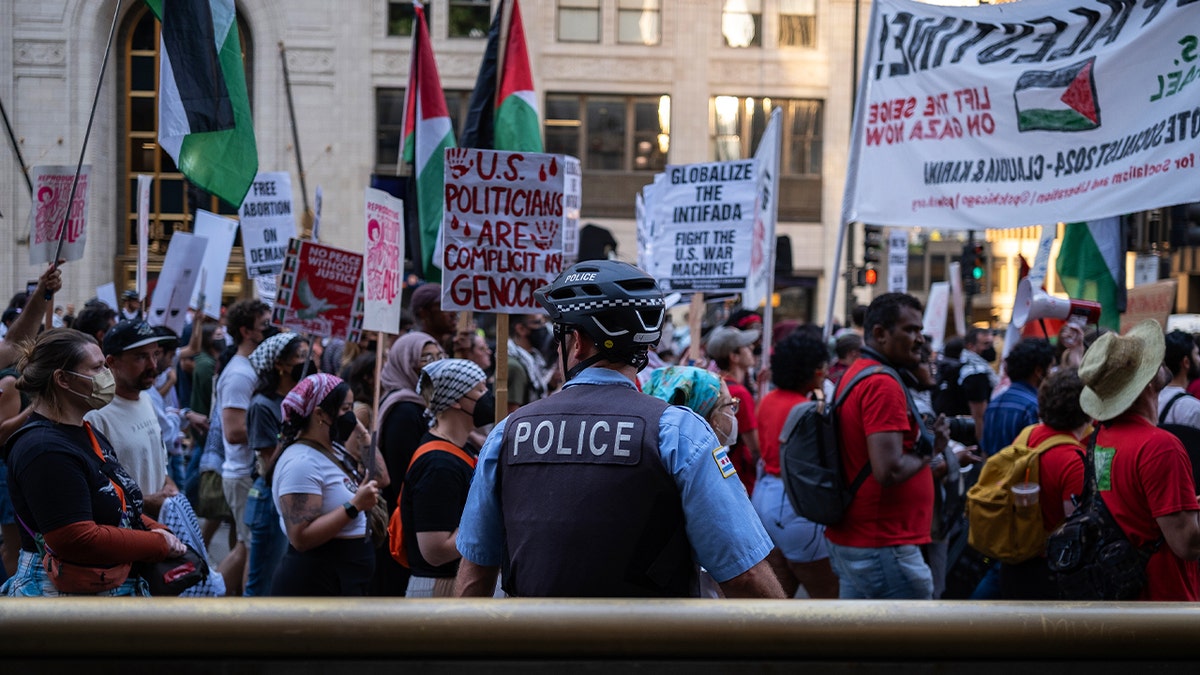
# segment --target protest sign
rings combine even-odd
[[[540,310],[532,292],[553,280],[564,268],[563,233],[565,223],[566,177],[572,170],[578,176],[578,159],[549,154],[454,148],[446,149],[443,232],[445,245],[443,256],[442,308],[447,311],[464,310],[489,313],[523,313]]]
[[[363,277],[365,294],[363,324],[365,329],[393,333],[397,332],[401,314],[400,294],[403,263],[403,202],[382,190],[367,188],[365,201],[366,241],[366,259]]]
[[[349,339],[352,327],[352,312],[361,302],[361,277],[363,262],[362,255],[314,242],[291,239],[279,279],[276,300],[272,314],[272,323],[297,331],[327,337]]]
[[[158,277],[146,321],[155,326],[162,325],[174,331],[177,335],[181,334],[185,325],[189,303],[200,277],[200,269],[208,244],[208,239],[185,232],[176,232],[171,239]]]
[[[139,174],[137,178],[137,251],[136,288],[139,299],[144,300],[148,294],[147,274],[148,262],[149,227],[149,211],[150,189],[153,179],[151,175]]]
[[[270,307],[274,307],[277,291],[277,287],[278,277],[274,275],[266,276],[253,277],[252,281],[254,284],[256,297]]]
[[[889,230],[888,241],[888,292],[907,293],[908,271],[908,246],[909,240],[907,231],[896,229]]]
[[[945,342],[946,329],[950,296],[950,285],[947,281],[931,283],[927,298],[923,320],[924,331],[932,337],[932,350],[939,353]]]
[[[282,267],[288,240],[296,236],[296,227],[293,209],[290,176],[287,172],[260,172],[256,176],[239,210],[239,217],[242,234],[242,244],[248,276],[253,277],[277,275]]]
[[[208,240],[202,265],[207,274],[203,288],[198,283],[194,288],[190,302],[191,307],[199,307],[200,295],[203,294],[205,301],[202,311],[209,317],[219,319],[223,287],[230,255],[238,228],[238,221],[197,209],[192,233]]]
[[[564,266],[569,266],[577,262],[579,254],[579,227],[582,193],[581,168],[579,161],[570,157],[564,157],[564,197],[563,248]]]
[[[67,204],[76,167],[66,166],[35,166],[30,170],[33,187],[33,207],[30,214],[29,260],[31,265],[43,263],[53,263],[61,227],[61,237],[64,241],[59,258],[70,261],[83,258],[86,239],[86,226],[90,165],[83,165],[70,212],[70,219],[63,228],[64,218],[67,214]]]
[[[1022,2],[964,7],[938,6],[905,0],[875,0],[852,136],[842,220],[949,229],[1007,228],[1063,221],[1082,221],[1200,200],[1200,174],[1196,167],[1200,134],[1200,86],[1189,86],[1200,74],[1200,3],[1027,0]]]
[[[776,236],[778,176],[781,141],[782,109],[775,108],[755,154],[755,169],[756,195],[747,286],[742,298],[742,307],[755,311],[761,306],[767,311],[773,291]],[[764,336],[770,331],[769,326],[764,326]],[[763,349],[769,354],[768,344]]]
[[[1172,279],[1138,286],[1127,291],[1126,311],[1121,315],[1120,332],[1123,334],[1139,323],[1147,319],[1153,319],[1163,326],[1167,325],[1169,315],[1174,311],[1177,297],[1177,281]]]
[[[111,308],[117,309],[119,306],[114,282],[110,282],[96,287],[96,297]]]
[[[655,232],[650,273],[657,279],[664,291],[745,291],[752,261],[751,243],[756,213],[757,180],[755,159],[685,165],[669,165],[665,171],[666,179],[654,189],[653,217]]]

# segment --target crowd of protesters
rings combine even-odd
[[[993,332],[981,326],[933,351],[916,297],[882,294],[827,340],[820,327],[786,322],[775,327],[770,353],[763,353],[762,316],[739,309],[705,330],[702,352],[677,343],[658,287],[632,265],[578,264],[536,295],[544,312],[511,316],[506,337],[506,420],[495,426],[495,335],[440,309],[440,287],[426,283],[407,294],[405,318],[394,335],[366,335],[356,344],[277,331],[264,302],[244,299],[223,308],[220,318],[190,316],[181,335],[147,323],[134,292],[115,309],[93,298],[81,308],[51,306],[62,272],[49,269],[33,292],[17,294],[5,313],[0,344],[0,561],[5,595],[74,595],[53,559],[105,578],[104,595],[147,595],[138,567],[207,549],[224,525],[229,547],[195,595],[312,596],[588,595],[750,597],[1051,599],[1056,588],[1043,556],[1018,564],[994,564],[965,546],[964,494],[983,464],[1029,430],[1030,442],[1063,439],[1040,457],[1041,506],[1047,532],[1070,514],[1083,494],[1083,450],[1094,429],[1101,495],[1134,545],[1152,545],[1143,600],[1196,600],[1200,595],[1200,519],[1188,442],[1200,437],[1200,351],[1193,336],[1145,323],[1123,336],[1067,323],[1055,336],[1023,338],[998,358]],[[780,431],[796,404],[833,400],[858,373],[880,364],[901,378],[868,376],[846,395],[836,418],[844,475],[865,475],[840,523],[826,527],[799,516],[787,497],[780,465]],[[383,350],[378,410],[374,404],[377,350]]]

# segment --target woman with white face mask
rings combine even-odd
[[[149,595],[145,583],[130,571],[131,562],[156,562],[183,555],[187,549],[171,532],[142,514],[142,491],[116,459],[110,441],[84,421],[84,413],[105,406],[115,394],[115,381],[94,338],[81,332],[66,328],[49,330],[24,346],[17,388],[33,397],[33,410],[27,422],[10,439],[7,459],[12,499],[22,532],[18,569],[1,590],[8,596],[46,596],[72,594]]]

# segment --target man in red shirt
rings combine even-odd
[[[930,599],[933,588],[932,574],[919,549],[930,540],[933,505],[933,481],[929,466],[931,449],[919,443],[920,429],[901,383],[884,373],[865,378],[851,391],[837,413],[844,474],[850,481],[869,463],[870,473],[855,495],[841,522],[826,529],[831,563],[840,580],[839,596],[844,599],[873,598]],[[897,370],[916,368],[921,358],[923,305],[908,294],[890,293],[876,297],[868,308],[864,328],[865,343],[861,355],[842,376],[840,390],[861,370],[881,364]]]
[[[1171,379],[1164,364],[1164,338],[1161,327],[1153,320],[1146,320],[1124,335],[1105,334],[1088,349],[1078,371],[1084,387],[1080,397],[1081,408],[1101,424],[1093,453],[1097,487],[1109,511],[1135,546],[1151,545],[1161,539],[1163,543],[1147,564],[1147,582],[1140,595],[1141,600],[1200,601],[1200,570],[1195,561],[1200,559],[1200,512],[1189,458],[1180,440],[1172,434],[1156,427],[1159,393]]]

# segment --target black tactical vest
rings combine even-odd
[[[668,404],[626,386],[578,385],[518,409],[506,421],[498,478],[507,549],[502,570],[503,588],[509,595],[539,597],[687,597],[696,595],[695,567],[686,535],[680,494],[658,450],[659,419]]]

